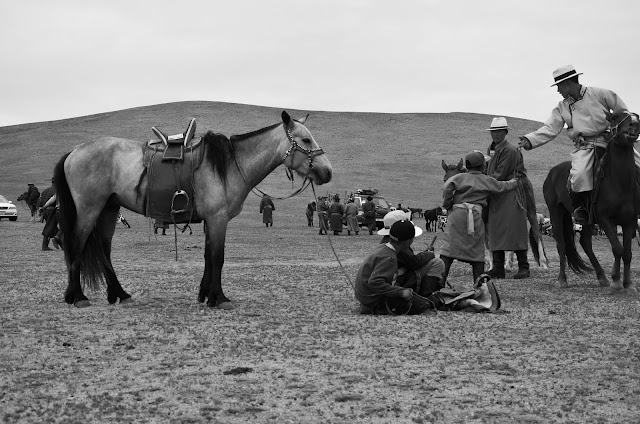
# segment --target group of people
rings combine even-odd
[[[557,137],[565,127],[575,147],[571,155],[572,166],[568,183],[576,223],[588,222],[588,198],[593,186],[593,172],[596,158],[601,157],[607,142],[605,135],[608,128],[607,113],[629,112],[623,101],[611,90],[584,86],[579,83],[579,74],[571,64],[553,71],[553,85],[563,98],[540,129],[520,137],[517,148],[506,139],[510,128],[505,117],[495,117],[488,128],[492,141],[487,155],[477,149],[465,155],[466,172],[458,174],[448,179],[443,186],[443,206],[448,212],[446,236],[438,258],[429,256],[430,270],[432,281],[423,283],[417,292],[401,278],[407,274],[406,256],[412,254],[411,246],[413,239],[422,232],[408,219],[397,220],[388,228],[389,240],[374,249],[363,262],[356,277],[355,296],[360,303],[360,313],[385,314],[400,310],[410,314],[419,314],[434,307],[428,296],[431,289],[445,286],[453,260],[471,264],[474,283],[481,278],[505,278],[504,260],[506,250],[515,250],[518,261],[518,270],[513,278],[528,278],[530,274],[527,258],[527,225],[526,206],[527,198],[523,184],[529,184],[520,148],[528,150],[542,146]],[[493,257],[493,268],[484,274],[485,220],[487,221],[488,245]],[[636,166],[640,166],[640,155],[634,150]],[[420,271],[415,278],[423,278]]]

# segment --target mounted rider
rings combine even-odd
[[[611,90],[594,87],[585,87],[578,82],[579,74],[571,64],[553,71],[554,85],[563,99],[552,111],[551,115],[541,128],[520,138],[519,146],[529,150],[542,146],[558,136],[566,124],[568,136],[573,140],[575,148],[571,154],[572,165],[569,178],[569,190],[576,223],[585,225],[589,220],[589,213],[587,208],[593,186],[593,170],[597,158],[601,158],[609,141],[604,136],[609,126],[606,113],[629,112],[627,107],[617,94]],[[636,167],[640,167],[640,153],[634,149]]]

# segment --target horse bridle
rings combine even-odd
[[[610,140],[614,140],[614,143],[618,133],[618,127],[628,119],[632,117],[632,121],[635,117],[636,122],[639,118],[639,114],[633,113],[628,112],[624,118],[614,126],[609,126],[609,127],[606,131],[606,137],[604,137]]]
[[[300,188],[285,197],[276,197],[269,195],[257,187],[252,187],[251,191],[259,197],[266,195],[273,199],[280,200],[291,198],[304,191],[312,182],[309,178],[310,173],[313,167],[313,158],[326,153],[319,147],[316,149],[307,149],[299,145],[293,138],[289,129],[285,127],[285,132],[290,145],[289,149],[287,150],[282,158],[283,163],[290,156],[292,156],[291,165],[293,165],[293,155],[297,150],[307,155],[309,163],[307,172]],[[250,184],[247,179],[235,156],[235,152],[232,148],[233,157],[242,177],[247,184]],[[291,168],[285,164],[287,171],[291,173]],[[289,175],[288,173],[289,180],[293,181],[293,174]]]

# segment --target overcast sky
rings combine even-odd
[[[0,1],[0,126],[62,119],[161,103],[198,100],[231,102],[309,110],[401,112],[471,112],[518,117],[543,121],[561,98],[551,85],[553,69],[572,63],[582,75],[582,84],[608,88],[616,91],[633,111],[640,111],[640,0],[497,0],[314,0],[213,0]]]

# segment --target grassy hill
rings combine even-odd
[[[432,208],[441,203],[442,170],[441,161],[456,162],[471,149],[486,150],[491,138],[487,131],[493,115],[462,113],[424,114],[395,114],[306,111],[287,109],[294,118],[310,113],[307,126],[328,156],[334,168],[334,181],[319,188],[321,193],[344,193],[360,188],[376,188],[393,204],[400,203],[413,207]],[[154,138],[150,128],[156,125],[170,135],[183,131],[191,117],[197,118],[198,134],[210,129],[228,135],[246,133],[278,122],[282,109],[216,102],[194,101],[155,105],[62,120],[0,127],[0,167],[2,174],[0,181],[0,194],[14,200],[27,189],[27,183],[34,183],[42,190],[48,186],[54,165],[60,157],[78,144],[103,136],[115,136],[141,140]],[[571,144],[567,137],[563,135],[543,148],[524,153],[526,166],[535,189],[538,205],[543,204],[542,183],[551,166],[569,158]],[[264,190],[280,197],[293,191],[280,167],[259,186]],[[510,140],[515,143],[518,136],[538,128],[541,123],[507,116],[510,126]],[[308,190],[301,197],[287,202],[298,208],[310,201],[312,194]],[[301,181],[295,181],[295,189]]]

